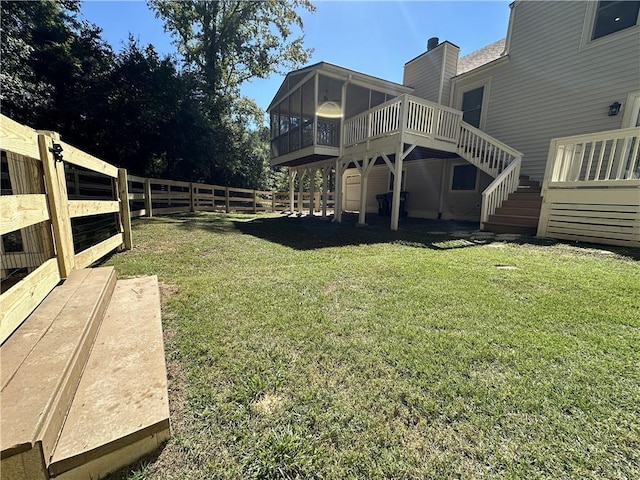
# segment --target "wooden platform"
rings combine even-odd
[[[0,348],[2,367],[0,400],[1,480],[42,479],[97,479],[157,449],[170,436],[166,372],[163,347],[158,286],[156,276],[116,281],[113,267],[74,271],[61,286],[56,287],[24,323]]]

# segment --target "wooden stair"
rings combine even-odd
[[[484,230],[496,233],[509,233],[536,236],[542,202],[541,189],[539,182],[532,180],[526,176],[521,176],[517,191],[509,195],[508,199],[492,214],[484,225]]]
[[[157,449],[170,436],[166,370],[164,358],[158,286],[156,276],[117,281],[112,267],[73,271],[63,284],[55,288],[40,305],[0,348],[1,376],[0,408],[1,450],[0,476],[2,480],[51,479],[99,479]]]

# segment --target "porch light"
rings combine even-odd
[[[330,101],[328,100],[327,91],[324,96],[323,101],[319,106],[317,111],[317,115],[322,117],[329,118],[342,118],[342,110],[338,102]]]
[[[616,101],[609,106],[609,109],[608,116],[614,116],[618,115],[619,112],[622,105],[618,102]]]

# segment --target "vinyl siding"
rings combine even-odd
[[[490,94],[485,105],[486,113],[485,131],[523,153],[523,173],[539,180],[543,178],[550,140],[553,138],[621,128],[622,115],[608,117],[608,106],[615,101],[624,103],[629,92],[640,90],[640,36],[636,34],[611,38],[581,48],[581,42],[588,2],[517,2],[513,12],[513,28],[508,62],[491,68],[483,69],[460,76],[454,80],[454,106],[460,106],[462,92],[483,79],[491,78]]]
[[[438,102],[442,74],[443,58],[446,44],[443,43],[434,49],[426,53],[406,64],[404,68],[403,84],[414,88],[414,95],[433,102]]]
[[[442,175],[444,169],[445,179],[444,186],[442,219],[468,220],[477,221],[480,217],[481,192],[490,184],[493,179],[481,171],[477,190],[473,192],[450,192],[452,165],[466,163],[462,160],[423,159],[403,163],[403,168],[406,172],[406,182],[405,189],[409,194],[406,207],[409,216],[415,218],[422,218],[437,219],[440,199]],[[389,192],[389,168],[385,165],[376,165],[369,174],[368,181],[367,203],[366,207],[367,213],[378,213],[378,206],[376,195]],[[343,188],[346,188],[345,180],[349,175],[358,175],[358,169],[346,169],[343,179]]]
[[[451,85],[450,79],[456,75],[458,65],[459,53],[459,48],[451,44],[445,44],[445,52],[444,73],[442,91],[440,103],[444,105],[449,105]]]

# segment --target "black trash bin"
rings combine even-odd
[[[390,216],[390,197],[386,194],[379,194],[375,196],[378,203],[378,215],[383,216]]]
[[[379,208],[379,215],[390,216],[393,202],[393,192],[389,192],[384,194],[376,195],[376,199],[378,200]],[[404,191],[400,191],[400,207],[399,212],[401,217],[407,217],[406,202],[410,192]]]

